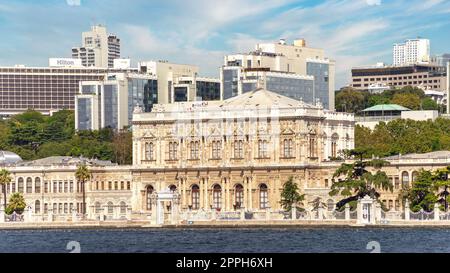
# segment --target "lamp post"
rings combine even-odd
[[[444,203],[445,212],[449,211],[448,210],[448,206],[447,197],[449,194],[448,190],[448,186],[445,182],[444,189],[443,193]],[[441,179],[444,181],[448,181],[448,174],[446,171],[444,174],[443,172]]]

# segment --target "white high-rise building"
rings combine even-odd
[[[91,31],[83,32],[82,35],[82,47],[72,47],[72,58],[82,59],[82,66],[95,67],[112,68],[114,64],[114,59],[120,58],[120,39],[115,35],[107,33],[106,27],[99,25],[92,26]]]
[[[300,39],[294,40],[292,44],[287,44],[285,39],[281,39],[278,43],[267,43],[257,44],[254,51],[246,53],[227,55],[224,58],[224,64],[221,68],[221,91],[224,99],[239,95],[246,92],[252,91],[258,87],[262,87],[270,91],[295,99],[314,104],[320,102],[327,109],[334,110],[335,100],[334,96],[335,90],[335,61],[326,57],[323,49],[307,47],[305,39]]]
[[[395,43],[393,46],[393,66],[399,66],[415,64],[420,64],[429,63],[430,59],[430,41],[427,39],[421,39],[409,39],[402,43]]]

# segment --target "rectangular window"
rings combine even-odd
[[[220,159],[221,149],[221,141],[213,141],[212,144],[212,158],[215,159]]]
[[[234,158],[238,159],[242,159],[243,157],[243,141],[241,140],[238,140],[234,141]]]

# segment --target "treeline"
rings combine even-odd
[[[442,113],[446,108],[442,105],[438,105],[431,97],[426,97],[424,93],[420,88],[408,86],[400,89],[387,90],[379,94],[371,94],[366,91],[359,91],[349,87],[344,88],[336,93],[335,102],[336,110],[342,112],[359,113],[360,111],[372,106],[380,104],[397,104],[408,108],[412,110],[438,110]]]
[[[416,121],[408,119],[398,119],[388,122],[390,123],[381,122],[372,130],[368,128],[357,125],[355,128],[355,148],[367,151],[367,155],[373,155],[382,157],[399,154],[416,153],[423,153],[441,150],[450,150],[450,119],[442,118],[438,118],[434,121]]]
[[[75,132],[74,115],[74,111],[64,110],[55,113],[51,116],[45,116],[38,112],[30,110],[22,114],[16,115],[7,120],[0,121],[0,149],[14,152],[21,156],[23,160],[30,160],[52,156],[81,156],[116,162],[120,164],[131,164],[131,132],[126,131],[122,132],[115,132],[111,129],[102,129],[98,131],[83,131]]]

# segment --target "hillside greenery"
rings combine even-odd
[[[359,113],[363,110],[369,107],[380,104],[397,104],[408,108],[412,110],[437,110],[442,113],[446,108],[442,105],[438,105],[434,100],[429,97],[426,97],[423,91],[416,87],[407,86],[400,89],[387,90],[379,94],[370,94],[369,92],[356,90],[350,87],[344,88],[336,92],[335,103],[336,110],[342,112]]]
[[[440,117],[433,121],[416,121],[408,119],[397,119],[387,123],[381,122],[372,130],[366,127],[356,125],[355,130],[355,148],[367,150],[367,155],[384,156],[413,153],[423,153],[442,150],[450,150],[450,119]]]
[[[51,116],[45,116],[38,112],[30,110],[5,120],[0,120],[0,149],[14,152],[21,156],[23,160],[30,160],[52,156],[81,156],[116,162],[120,164],[131,164],[131,132],[126,131],[116,132],[109,128],[103,129],[96,131],[82,131],[76,132],[74,124],[74,112],[67,110],[58,111]]]

